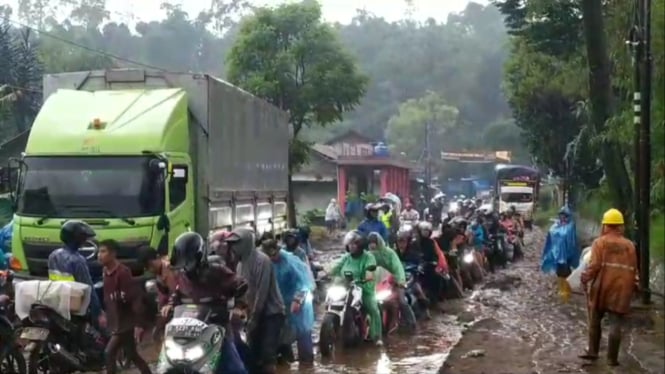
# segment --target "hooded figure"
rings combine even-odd
[[[11,246],[13,227],[13,219],[0,230],[0,270],[8,269],[9,262],[8,260],[11,254]]]
[[[314,356],[313,349],[312,332],[314,321],[314,313],[312,301],[312,292],[316,288],[307,265],[294,255],[284,250],[277,250],[277,246],[267,246],[263,248],[273,248],[264,251],[269,255],[273,263],[279,288],[286,306],[287,320],[287,327],[294,333],[297,342],[299,361],[309,363],[313,362]],[[292,338],[282,342],[290,355]]]
[[[276,279],[276,272],[269,257],[255,247],[254,233],[249,229],[239,228],[234,230],[226,240],[229,244],[229,248],[237,258],[239,262],[236,273],[248,281],[248,290],[245,296],[249,314],[249,320],[247,324],[247,336],[252,358],[253,372],[262,372],[271,373],[275,372],[277,349],[285,315],[285,306]]]
[[[551,226],[548,233],[543,251],[541,267],[542,271],[546,273],[556,272],[558,279],[559,294],[564,302],[568,302],[571,292],[566,279],[571,274],[572,270],[579,265],[580,255],[577,242],[576,229],[571,213],[568,207],[563,207],[559,212],[559,220]]]
[[[329,273],[332,277],[338,277],[347,272],[352,272],[354,281],[361,282],[363,306],[370,318],[369,334],[371,339],[379,345],[382,345],[382,321],[376,298],[376,293],[375,289],[376,283],[374,272],[377,266],[376,259],[372,254],[365,250],[367,246],[367,242],[363,235],[357,231],[350,231],[344,238],[344,242],[347,252],[337,263],[335,263]]]

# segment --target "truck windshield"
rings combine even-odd
[[[501,201],[508,203],[527,203],[532,202],[533,198],[533,194],[527,193],[518,193],[512,192],[514,193],[502,193],[501,196]]]
[[[135,157],[26,157],[17,213],[30,216],[46,216],[56,218],[111,218],[153,216],[163,212],[163,201],[159,201],[162,194],[157,191],[158,183],[150,178],[148,171],[148,163],[151,158],[139,156]]]

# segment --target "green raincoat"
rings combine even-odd
[[[328,273],[334,277],[340,277],[346,272],[351,272],[355,281],[364,281],[369,267],[378,265],[374,256],[369,251],[364,251],[359,257],[354,257],[348,253],[337,262]],[[382,321],[376,297],[375,289],[376,281],[372,280],[363,283],[361,287],[363,291],[362,300],[363,298],[363,305],[370,318],[370,338],[375,341],[381,340],[382,334]]]
[[[391,248],[386,245],[382,237],[377,233],[373,233],[369,235],[375,234],[378,239],[378,244],[375,250],[369,251],[375,258],[377,266],[384,268],[391,273],[398,285],[402,285],[406,284],[406,278],[404,268],[400,259],[396,252]]]

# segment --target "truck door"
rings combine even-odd
[[[168,244],[167,250],[170,252],[175,240],[180,234],[193,229],[194,219],[194,189],[193,178],[191,174],[191,161],[188,156],[183,156],[182,158],[170,158],[167,188],[167,207],[169,223],[168,237],[165,239]]]

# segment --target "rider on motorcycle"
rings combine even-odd
[[[89,285],[93,291],[91,293],[90,308],[91,316],[99,325],[102,329],[106,327],[106,317],[102,309],[100,300],[96,292],[94,292],[94,286],[86,258],[81,255],[79,251],[87,242],[96,236],[95,232],[86,222],[75,220],[69,220],[62,225],[60,232],[60,239],[65,246],[50,253],[48,260],[49,281],[73,281]]]
[[[407,302],[405,293],[406,277],[403,266],[396,252],[392,249],[388,247],[378,233],[373,232],[368,235],[368,246],[371,252],[375,257],[377,265],[385,269],[392,274],[397,286],[396,290],[399,294],[398,296],[400,304],[400,312],[409,328],[415,327],[416,320],[413,312]]]
[[[211,299],[215,307],[222,311],[219,315],[221,320],[209,321],[228,329],[227,306],[228,300],[232,298],[238,298],[244,295],[248,288],[246,281],[235,274],[231,269],[219,263],[209,263],[207,246],[204,239],[196,232],[186,232],[176,238],[171,259],[171,267],[178,272],[176,276],[176,290],[172,295],[168,306],[162,313],[165,318],[176,305],[182,304],[182,298],[192,299],[193,303],[209,302],[204,300]],[[244,374],[249,373],[242,361],[230,334],[227,334],[224,339],[221,350],[221,361],[219,369],[219,373],[233,373]]]
[[[398,233],[397,246],[397,253],[403,266],[415,266],[416,268],[420,266],[422,262],[422,255],[415,249],[411,231],[401,231]],[[429,302],[419,282],[415,281],[412,286],[412,291],[418,300],[426,314],[429,318],[429,309],[428,311]],[[414,276],[418,276],[415,273]]]
[[[365,237],[372,232],[378,232],[386,242],[389,238],[389,234],[388,229],[385,225],[379,218],[380,204],[372,203],[368,203],[365,207],[365,218],[359,225],[357,229],[358,232]]]
[[[431,223],[422,221],[418,225],[416,231],[416,244],[422,255],[422,259],[425,264],[425,282],[424,286],[430,300],[434,303],[439,302],[443,287],[443,280],[440,275],[448,273],[448,265],[444,255],[438,244],[431,236],[433,232]]]
[[[312,247],[309,239],[310,239],[311,230],[309,226],[305,225],[298,226],[299,243],[304,250],[310,260],[313,260],[314,258],[313,248]]]
[[[369,332],[370,338],[379,346],[383,345],[382,338],[382,321],[381,316],[376,298],[374,271],[377,265],[375,257],[369,252],[365,250],[367,247],[367,241],[364,235],[358,231],[351,231],[346,234],[343,242],[348,253],[343,256],[332,268],[329,273],[331,276],[336,277],[342,276],[345,272],[351,272],[355,281],[361,286],[363,293],[362,297],[363,305],[370,319]]]
[[[408,201],[405,205],[405,209],[401,212],[400,216],[400,220],[403,222],[417,222],[420,220],[420,216],[417,210],[413,208],[412,204]]]

